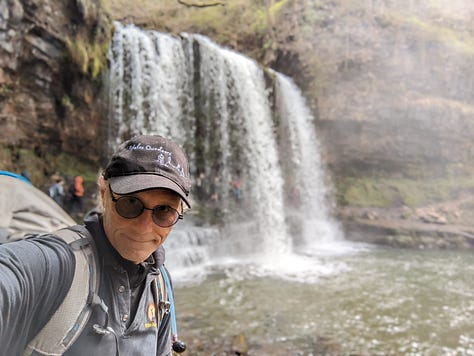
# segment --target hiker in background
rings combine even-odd
[[[196,197],[200,200],[204,200],[207,199],[206,180],[206,176],[204,172],[201,172],[197,177],[194,184]]]
[[[84,209],[83,206],[84,187],[83,184],[83,177],[77,174],[74,178],[72,183],[69,188],[70,200],[70,214],[82,214]]]
[[[237,201],[241,200],[242,196],[242,187],[243,183],[242,180],[239,175],[235,175],[237,176],[234,176],[231,182],[232,192],[234,197]]]
[[[293,186],[289,192],[289,201],[291,205],[295,207],[299,207],[301,204],[301,194],[298,186]]]
[[[56,171],[51,175],[50,180],[51,182],[55,182],[59,179],[60,179],[64,180],[64,178],[62,174],[58,171]]]
[[[63,200],[65,195],[64,190],[64,181],[61,177],[57,177],[54,182],[48,189],[48,194],[58,205],[62,207],[63,205]]]
[[[119,146],[97,182],[101,199],[101,212],[85,218],[86,237],[95,243],[67,244],[58,233],[45,234],[0,245],[0,336],[1,354],[8,355],[39,354],[88,355],[143,355],[170,356],[173,350],[179,352],[185,351],[175,332],[172,302],[172,297],[163,300],[157,281],[163,274],[164,252],[162,245],[173,227],[183,216],[184,205],[190,207],[189,200],[190,181],[189,166],[185,153],[175,142],[160,136],[143,135],[135,137]],[[60,318],[53,317],[75,279],[76,261],[74,251],[80,251],[85,246],[94,249],[99,273],[100,287],[92,299],[95,307],[84,303],[84,308],[92,311],[84,326],[79,326],[80,332],[66,351],[58,353],[47,353],[28,345],[50,319],[57,323],[58,331],[71,315],[62,313]],[[47,348],[51,344],[47,339],[39,347]],[[76,231],[77,226],[67,230]],[[167,290],[172,290],[169,282]]]

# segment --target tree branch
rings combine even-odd
[[[179,4],[186,5],[184,6],[191,7],[197,7],[201,8],[208,7],[217,6],[221,5],[225,7],[226,3],[224,0],[203,1],[197,0],[177,0]]]

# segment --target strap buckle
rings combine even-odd
[[[167,314],[170,312],[170,308],[171,306],[169,301],[161,301],[160,299],[158,306],[160,310]]]

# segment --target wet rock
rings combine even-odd
[[[446,216],[443,212],[439,211],[434,208],[428,207],[426,208],[421,208],[416,210],[416,214],[421,221],[428,223],[443,224],[447,224],[448,220]]]
[[[367,211],[362,215],[362,219],[363,218],[370,220],[374,220],[378,218],[378,216],[377,212],[373,211]]]
[[[232,342],[232,352],[236,355],[247,355],[248,353],[248,347],[247,340],[244,334],[238,334],[233,337]]]
[[[72,42],[85,49],[96,37],[89,34],[107,32],[111,23],[102,8],[99,0],[64,2],[45,0],[0,0],[0,127],[8,126],[7,132],[14,133],[0,136],[0,150],[14,145],[30,150],[41,157],[43,151],[54,155],[63,152],[72,152],[87,159],[97,161],[102,151],[101,133],[103,133],[101,119],[106,116],[100,86],[79,70],[77,62],[73,60],[68,46]],[[82,19],[74,7],[80,2],[82,10],[87,11],[88,20]],[[23,107],[23,102],[34,103]],[[108,44],[108,39],[102,38]]]
[[[10,12],[9,17],[9,22],[12,26],[19,25],[23,19],[24,13],[23,7],[20,1],[18,0],[8,0]]]

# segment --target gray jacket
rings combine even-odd
[[[138,266],[122,259],[109,243],[104,233],[100,218],[97,214],[86,221],[86,226],[94,238],[100,260],[101,276],[99,295],[108,307],[108,316],[99,308],[94,309],[89,321],[79,337],[64,355],[108,355],[115,356],[117,345],[121,355],[171,355],[171,335],[169,315],[165,315],[158,328],[152,312],[156,298],[151,285],[164,258],[164,252],[161,247],[149,258],[147,263]],[[0,245],[0,344],[5,355],[21,355],[26,345],[46,323],[64,299],[73,277],[75,266],[74,256],[66,243],[50,235]],[[104,335],[98,334],[93,328],[94,324],[104,325],[106,317],[117,338],[112,333]]]

